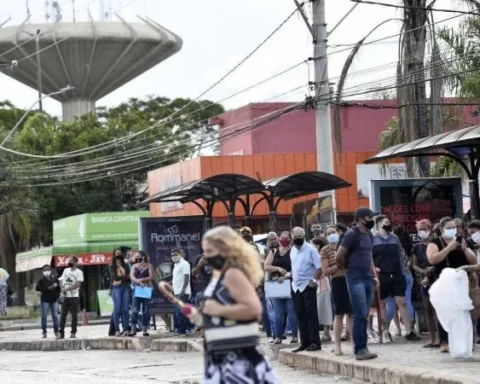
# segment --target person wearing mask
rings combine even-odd
[[[432,237],[432,223],[427,218],[416,222],[417,235],[421,241],[413,246],[412,266],[413,270],[421,276],[422,280],[420,285],[422,300],[424,305],[427,325],[430,337],[430,341],[424,345],[424,348],[436,348],[440,346],[437,342],[436,337],[437,330],[436,325],[436,316],[434,308],[429,299],[429,289],[434,280],[434,276],[432,274],[434,269],[428,260],[427,255],[427,249]]]
[[[3,316],[7,316],[7,305],[8,291],[8,287],[7,282],[9,278],[9,274],[8,273],[5,269],[1,268],[0,269],[0,315]]]
[[[150,264],[148,256],[145,251],[139,251],[135,256],[135,262],[132,267],[130,273],[130,277],[134,290],[137,285],[144,287],[152,287],[154,279],[155,273],[153,266]],[[132,325],[132,330],[129,336],[135,336],[137,331],[138,317],[140,310],[140,305],[142,308],[142,318],[143,336],[149,336],[148,332],[149,320],[150,322],[149,305],[150,299],[146,298],[136,297],[134,293],[132,301],[132,317],[131,321]]]
[[[441,236],[432,239],[427,248],[427,257],[429,262],[433,265],[436,278],[440,276],[441,272],[446,268],[451,268],[455,269],[469,265],[476,265],[476,256],[473,251],[469,249],[464,239],[457,235],[457,224],[453,218],[445,217],[440,220],[439,225]],[[449,353],[448,342],[448,334],[439,321],[437,321],[440,341],[440,351],[443,353]]]
[[[315,223],[310,228],[313,235],[314,236],[310,243],[313,244],[313,240],[317,240],[320,241],[322,247],[328,244],[328,243],[324,235],[324,230],[321,225],[320,223]]]
[[[282,232],[279,242],[279,247],[271,249],[267,256],[264,267],[265,272],[269,273],[271,280],[275,280],[282,284],[290,284],[291,274],[292,268],[290,256],[291,246],[291,238],[289,232]],[[278,344],[282,343],[285,313],[287,315],[288,323],[291,327],[292,333],[291,343],[298,343],[298,331],[297,320],[292,298],[279,298],[271,299],[273,306],[275,317],[275,339],[274,344]]]
[[[469,223],[467,231],[468,233],[468,237],[466,240],[467,243],[474,252],[476,253],[477,257],[477,263],[480,263],[480,220],[474,220]]]
[[[334,318],[333,311],[333,304],[331,296],[329,280],[325,275],[322,268],[317,282],[318,286],[317,293],[317,312],[319,320],[320,328],[323,332],[321,339],[321,342],[331,342],[330,329],[332,326]],[[314,238],[312,243],[318,253],[318,257],[320,258],[320,251],[325,246],[323,240]]]
[[[337,248],[340,243],[343,238],[348,229],[348,227],[341,223],[337,223],[335,226],[336,229],[339,237]],[[328,242],[328,237],[327,240]]]
[[[319,323],[317,307],[317,299],[316,295],[317,287],[316,280],[320,278],[321,273],[320,258],[317,249],[313,246],[305,241],[305,231],[300,227],[294,227],[291,233],[294,245],[290,252],[292,268],[292,296],[300,334],[300,346],[292,351],[294,352],[321,350],[321,341],[319,335]]]
[[[71,333],[70,338],[76,338],[78,321],[79,301],[79,293],[81,284],[84,280],[83,272],[78,267],[78,259],[75,255],[69,258],[68,267],[64,270],[62,275],[59,280],[61,284],[61,293],[64,297],[61,307],[61,315],[59,332],[57,339],[65,339],[65,329],[67,316],[70,312],[72,321],[71,326]]]
[[[185,302],[188,303],[192,293],[190,281],[191,268],[189,263],[184,258],[184,249],[176,249],[171,252],[172,259],[174,266],[172,273],[172,281],[173,291],[176,297]],[[191,328],[192,328],[187,318],[181,313],[179,308],[176,306],[174,310],[174,326],[176,334],[181,335],[185,335],[190,332]]]
[[[201,317],[197,308],[191,311],[189,318],[204,329],[205,360],[204,383],[250,383],[277,384],[278,380],[275,375],[269,362],[256,348],[259,343],[258,319],[261,315],[262,307],[260,300],[256,292],[256,288],[263,279],[263,272],[257,258],[255,250],[241,239],[239,235],[229,227],[221,226],[210,230],[204,235],[202,246],[206,258],[214,270],[211,281],[204,293],[205,300]]]
[[[258,246],[253,240],[253,233],[250,227],[245,226],[240,229],[239,233],[244,240],[248,243],[260,254],[260,251]]]
[[[414,332],[414,322],[410,318],[405,296],[407,291],[407,267],[404,261],[404,250],[399,238],[392,231],[392,226],[388,217],[384,215],[378,215],[375,220],[377,228],[377,232],[374,236],[373,253],[374,266],[379,270],[380,294],[382,309],[384,315],[383,332],[383,342],[388,344],[392,339],[389,330],[390,323],[393,318],[395,309],[395,304],[398,306],[401,318],[407,329],[406,340],[413,341],[422,339]],[[395,299],[390,311],[387,307],[387,300],[391,295]],[[411,296],[411,288],[409,292]]]
[[[373,236],[370,230],[375,226],[374,217],[379,214],[366,207],[359,207],[354,214],[357,224],[347,231],[343,238],[341,243],[337,250],[336,256],[336,260],[338,267],[346,269],[347,285],[349,292],[353,316],[352,335],[354,346],[354,351],[357,360],[367,360],[376,358],[377,354],[370,352],[367,346],[368,340],[368,318],[375,291],[379,284],[376,274],[372,256],[373,248]]]
[[[111,288],[114,310],[113,319],[115,330],[115,336],[127,336],[129,331],[129,314],[130,292],[131,279],[130,278],[130,268],[126,262],[124,253],[119,249],[117,249],[112,256],[112,260],[109,266],[109,271],[112,290]],[[120,332],[120,317],[122,321],[123,332]]]
[[[52,273],[50,265],[47,264],[42,267],[42,276],[37,283],[36,287],[36,291],[41,293],[40,303],[41,305],[41,317],[42,337],[47,339],[47,320],[48,312],[50,309],[53,322],[55,337],[59,336],[58,304],[57,302],[60,295],[60,284],[56,276]]]
[[[336,226],[328,226],[325,230],[326,237],[329,244],[323,247],[320,252],[322,269],[325,276],[331,278],[331,292],[333,297],[335,318],[334,323],[335,345],[334,353],[338,356],[343,354],[341,346],[344,318],[347,317],[347,329],[351,335],[352,311],[346,280],[346,274],[344,269],[340,269],[337,265],[335,256],[340,236]]]
[[[203,253],[197,257],[194,262],[194,267],[192,270],[192,276],[199,278],[201,283],[202,288],[200,292],[197,293],[196,298],[196,303],[198,308],[203,300],[203,291],[208,285],[211,279],[212,269],[210,265],[208,265],[207,260]]]
[[[264,279],[259,289],[263,308],[262,317],[263,328],[271,344],[275,343],[275,337],[283,338],[283,332],[279,335],[275,335],[276,326],[275,325],[276,317],[272,299],[267,299],[265,295],[264,282],[269,280],[271,276],[265,265],[267,257],[271,253],[277,253],[279,246],[278,235],[274,232],[269,232],[267,236],[267,241],[265,249],[265,254],[261,259],[262,265],[264,272]]]

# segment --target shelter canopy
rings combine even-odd
[[[15,258],[16,264],[16,272],[25,272],[41,268],[46,264],[50,265],[52,258],[52,247],[39,247],[25,252],[17,253]]]

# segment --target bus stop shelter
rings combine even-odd
[[[276,224],[276,211],[280,201],[338,189],[350,187],[350,183],[334,175],[322,172],[301,172],[295,174],[284,176],[261,182],[245,175],[239,174],[222,174],[203,179],[185,183],[179,186],[167,189],[144,200],[142,204],[169,202],[192,203],[198,206],[204,215],[206,228],[211,228],[212,224],[213,207],[217,203],[223,204],[228,212],[228,219],[229,225],[233,226],[235,221],[235,207],[238,202],[244,209],[246,225],[250,225],[250,220],[260,202],[266,201],[269,208],[270,229],[275,230]],[[251,205],[251,195],[261,195],[260,199]]]
[[[471,209],[471,219],[480,219],[479,175],[480,171],[480,126],[474,126],[459,130],[446,132],[441,134],[405,143],[391,147],[366,160],[365,163],[371,163],[389,160],[395,158],[405,158],[423,156],[433,157],[444,156],[452,159],[462,167],[466,174],[469,180],[470,199]]]

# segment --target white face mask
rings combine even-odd
[[[327,236],[327,241],[331,244],[337,244],[339,240],[339,236],[338,233],[333,233]]]
[[[477,232],[476,232],[471,236],[472,240],[476,243],[480,243],[480,231],[479,231]]]
[[[457,234],[457,229],[455,228],[448,228],[443,230],[443,234],[446,239],[450,239],[454,238]]]
[[[419,235],[420,239],[424,240],[428,238],[430,236],[430,232],[428,231],[421,230],[418,233],[418,237]]]
[[[49,276],[50,278],[51,273],[52,272],[48,270],[44,270],[46,271],[43,271],[43,275],[48,278]]]
[[[174,256],[173,255],[172,260],[174,263],[178,263],[180,261],[181,257],[182,256]]]

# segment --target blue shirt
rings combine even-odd
[[[347,278],[353,279],[372,278],[372,253],[373,247],[372,234],[368,232],[360,232],[360,242],[358,247],[347,254],[346,260],[348,260],[347,265]],[[348,251],[355,246],[357,239],[357,235],[355,230],[349,229],[344,236],[340,245],[346,248]]]
[[[319,253],[316,248],[309,243],[305,242],[299,250],[296,246],[293,246],[290,252],[290,255],[292,267],[292,288],[294,292],[298,291],[303,292],[311,281],[315,280],[316,272],[321,266]]]

